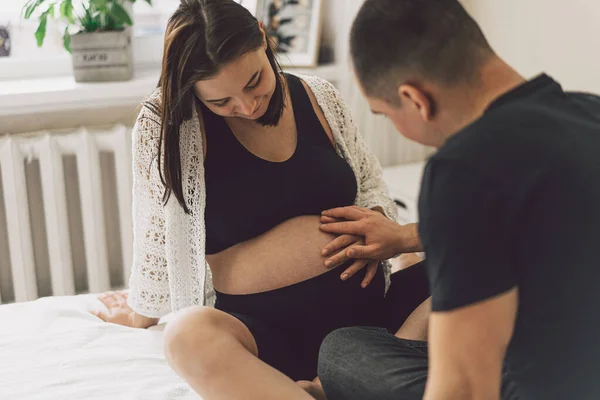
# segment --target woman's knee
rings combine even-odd
[[[234,317],[216,309],[199,306],[195,306],[181,311],[166,326],[164,336],[165,356],[172,365],[178,365],[193,358],[195,363],[204,364],[210,364],[222,360],[222,350],[225,345],[229,347],[233,344],[239,343],[250,351],[256,346],[252,336],[244,325]]]

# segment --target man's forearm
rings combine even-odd
[[[401,225],[402,233],[401,240],[399,245],[399,249],[398,253],[413,253],[420,252],[424,251],[419,235],[418,230],[418,223],[412,223],[405,225]]]

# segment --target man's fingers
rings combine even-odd
[[[364,235],[363,230],[363,225],[361,222],[353,221],[345,221],[343,222],[329,223],[321,225],[320,229],[325,232],[340,234],[359,235]]]
[[[344,221],[341,219],[330,217],[323,215],[321,217],[321,223],[327,224],[332,223]]]
[[[363,213],[359,207],[352,206],[348,207],[344,207],[336,208],[328,210],[322,212],[322,215],[339,219],[354,220],[358,220],[363,217]]]
[[[367,271],[365,276],[361,285],[365,289],[371,282],[375,275],[376,275],[379,262],[377,261],[372,261],[368,263],[367,267]]]
[[[322,253],[323,256],[326,257],[334,253],[355,243],[360,239],[358,236],[348,235],[341,235],[336,238],[323,248]]]
[[[372,244],[369,245],[354,245],[346,250],[346,255],[350,258],[359,258],[366,259],[379,260],[378,246]]]
[[[357,260],[345,270],[341,275],[341,279],[345,281],[352,277],[354,274],[363,268],[368,264],[368,260]]]

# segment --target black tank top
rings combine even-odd
[[[205,210],[206,254],[214,254],[264,233],[279,224],[294,217],[305,215],[319,215],[325,209],[353,205],[357,192],[357,183],[354,173],[345,160],[338,155],[314,111],[309,97],[300,79],[286,73],[297,129],[297,146],[292,156],[284,162],[271,162],[260,158],[251,153],[238,141],[223,118],[202,107],[208,151],[205,162],[206,206]]]

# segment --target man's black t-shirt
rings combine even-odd
[[[424,175],[420,200],[420,235],[426,250],[433,311],[445,311],[471,304],[505,292],[516,286],[519,290],[519,309],[513,337],[507,353],[506,365],[523,398],[534,400],[559,399],[600,399],[600,98],[587,94],[567,93],[550,77],[542,75],[501,96],[492,103],[482,117],[449,139],[428,164]]]

